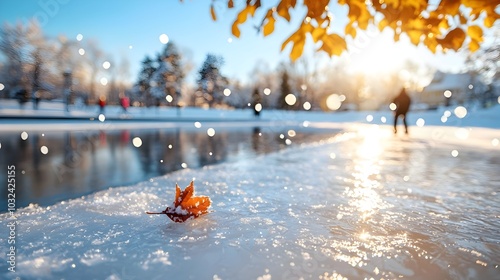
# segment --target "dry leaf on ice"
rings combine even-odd
[[[196,218],[204,214],[208,213],[208,209],[211,204],[211,199],[207,196],[194,196],[194,183],[195,182],[191,181],[190,185],[186,187],[183,192],[176,183],[176,193],[174,202],[162,212],[145,212],[148,214],[164,214],[168,216],[171,220],[178,223],[182,223],[191,218]]]

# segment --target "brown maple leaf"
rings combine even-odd
[[[165,214],[173,221],[178,223],[182,223],[191,218],[196,218],[204,214],[208,213],[208,209],[211,204],[211,199],[207,196],[194,196],[194,183],[195,182],[191,181],[190,185],[186,187],[183,192],[176,183],[176,192],[175,199],[171,206],[167,207],[164,211],[160,212],[145,212],[148,214]]]

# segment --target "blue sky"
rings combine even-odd
[[[251,80],[250,73],[258,62],[265,62],[273,70],[280,61],[288,60],[288,52],[280,52],[281,44],[299,24],[298,22],[286,23],[283,19],[279,21],[273,34],[265,38],[254,29],[253,25],[257,24],[261,16],[252,21],[252,19],[242,26],[242,36],[238,39],[231,35],[231,25],[236,16],[236,11],[226,9],[221,1],[215,1],[218,19],[215,23],[210,16],[210,0],[185,0],[181,3],[177,0],[152,0],[144,1],[132,0],[128,1],[118,0],[99,1],[95,0],[0,0],[0,22],[14,23],[20,20],[24,21],[33,18],[37,18],[46,36],[56,36],[61,34],[74,39],[78,34],[82,34],[85,40],[92,38],[98,40],[102,49],[109,54],[112,61],[118,61],[123,57],[127,57],[131,66],[131,78],[134,82],[145,55],[154,55],[165,47],[159,40],[160,34],[165,34],[192,58],[194,66],[189,79],[194,80],[197,72],[207,53],[222,55],[226,61],[222,71],[226,76],[246,81]],[[448,70],[457,71],[461,62],[453,55],[435,57],[424,49],[422,57]],[[335,17],[342,21],[344,10],[336,5]],[[423,50],[411,50],[412,54]],[[227,41],[232,37],[232,43]],[[345,26],[342,22],[339,26]],[[395,45],[401,49],[401,45]]]

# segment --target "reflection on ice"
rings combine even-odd
[[[146,278],[171,275],[184,279],[276,279],[382,279],[410,278],[415,279],[495,279],[499,273],[500,240],[498,236],[500,164],[500,153],[453,145],[461,154],[456,158],[450,158],[450,147],[428,140],[395,137],[388,128],[374,126],[362,127],[358,130],[340,134],[327,141],[291,147],[282,151],[261,156],[197,169],[187,169],[130,187],[110,189],[79,199],[64,202],[47,208],[31,206],[18,212],[18,276],[32,278],[74,278],[80,276],[103,279]],[[165,219],[152,218],[144,214],[145,209],[157,209],[165,204],[164,198],[173,195],[172,184],[189,182],[195,176],[199,192],[213,199],[213,212],[184,224],[174,224]],[[0,227],[4,227],[7,219],[2,215]],[[6,249],[3,241],[0,250]]]

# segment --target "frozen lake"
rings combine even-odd
[[[192,123],[175,125],[171,127],[140,129],[141,124],[136,123],[128,129],[123,128],[111,129],[115,124],[111,124],[105,129],[71,129],[72,126],[78,126],[82,121],[74,121],[67,124],[68,130],[52,130],[50,125],[44,129],[9,132],[1,132],[0,166],[15,165],[18,172],[16,196],[17,207],[24,207],[32,203],[47,206],[63,200],[74,198],[112,187],[129,185],[184,168],[195,168],[228,161],[233,162],[282,149],[290,145],[319,140],[330,136],[336,132],[331,130],[306,128],[300,125],[260,126],[213,123],[198,124],[198,128]],[[0,203],[0,212],[4,212],[8,209],[6,203]],[[1,172],[0,177],[1,182],[7,181],[7,173]],[[213,128],[215,134],[211,137],[207,133],[208,128]],[[140,146],[136,148],[134,140],[140,139]],[[47,153],[43,155],[41,147],[47,147]]]
[[[343,133],[334,133],[326,140],[300,145],[293,145],[286,149],[199,168],[189,168],[145,181],[133,186],[108,189],[83,197],[46,207],[31,206],[17,211],[17,274],[8,274],[5,254],[1,256],[0,268],[4,277],[76,279],[83,275],[89,279],[319,279],[396,279],[498,279],[500,260],[500,196],[500,152],[487,131],[499,135],[496,131],[481,130],[475,134],[459,130],[460,140],[446,141],[445,136],[450,129],[414,128],[410,137],[394,136],[390,127],[372,125],[350,126]],[[211,196],[213,212],[183,224],[174,224],[165,216],[148,216],[144,211],[164,209],[173,200],[175,182],[185,188],[194,177],[197,194]],[[7,235],[8,214],[1,214],[2,239]],[[472,135],[480,135],[489,145],[476,145]],[[2,253],[8,250],[3,239],[0,245]],[[434,137],[421,137],[424,133]]]

